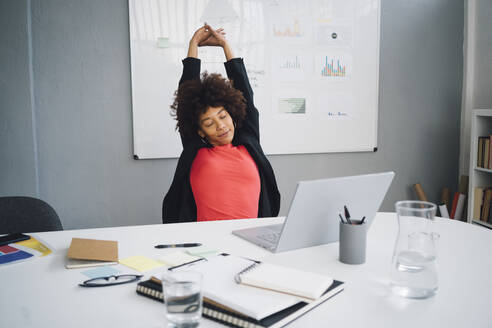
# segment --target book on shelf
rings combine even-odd
[[[481,211],[483,203],[484,189],[483,187],[476,187],[474,191],[474,195],[473,214],[473,219],[476,220],[480,220],[481,218]]]
[[[482,168],[488,169],[492,169],[492,159],[491,161],[492,153],[492,133],[491,135],[485,136],[479,136],[478,138],[477,149],[477,167]]]
[[[443,204],[439,205],[439,212],[441,217],[444,218],[450,218],[449,215],[448,208],[447,210],[446,204]]]
[[[488,170],[490,159],[489,161],[490,149],[490,138],[488,137],[487,136],[484,140],[484,147],[483,164],[482,168],[487,168]]]
[[[459,193],[454,215],[452,218],[454,219],[461,220],[463,219],[464,210],[465,206],[466,195],[461,193]]]
[[[483,156],[482,149],[483,139],[480,137],[478,137],[477,148],[477,161],[476,165],[477,167],[481,167],[481,161]]]
[[[231,327],[277,328],[282,327],[342,291],[344,287],[343,281],[334,280],[321,296],[313,300],[265,289],[238,284],[234,279],[236,275],[255,262],[249,260],[232,256],[216,256],[218,257],[204,261],[196,262],[190,270],[201,272],[204,276],[203,291],[203,316]],[[158,279],[152,278],[137,284],[137,293],[163,302],[162,289]]]
[[[484,192],[484,197],[482,211],[481,215],[480,220],[486,222],[488,221],[492,198],[492,188],[487,188]]]
[[[452,218],[452,220],[455,216],[456,210],[458,203],[460,193],[458,192],[457,191],[454,195],[452,204],[451,209],[450,218]]]

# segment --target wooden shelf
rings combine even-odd
[[[490,223],[479,220],[474,219],[471,221],[475,224],[480,225],[486,227],[490,229],[492,229],[492,224],[490,224]]]

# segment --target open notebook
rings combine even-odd
[[[273,287],[268,289],[252,287],[242,283],[238,284],[235,279],[239,277],[242,279],[247,277],[245,269],[250,267],[251,277],[253,272],[261,273],[260,268],[268,270],[273,267],[261,264],[254,271],[250,266],[256,262],[242,258],[229,255],[210,258],[206,261],[197,262],[192,265],[180,267],[174,270],[190,270],[197,271],[203,274],[203,296],[236,311],[256,320],[260,320],[293,306],[303,303],[293,317],[285,320],[292,320],[343,290],[343,283],[339,282],[335,284],[331,278],[322,282],[326,288],[321,292],[323,295],[315,299],[308,300],[304,297],[300,297],[283,292],[272,291]],[[293,273],[289,269],[274,265],[274,271],[262,271],[271,274],[278,274]],[[307,284],[309,292],[318,292],[319,289]],[[303,271],[294,270],[298,279]],[[317,276],[312,273],[304,273],[309,277]],[[335,288],[329,289],[332,284]]]
[[[238,283],[285,293],[307,298],[314,300],[318,298],[330,287],[333,282],[333,278],[323,275],[285,267],[268,263],[254,263],[235,275],[235,279]]]

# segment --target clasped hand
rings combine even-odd
[[[217,46],[224,47],[227,43],[225,37],[225,33],[223,28],[218,28],[220,29],[215,30],[209,25],[205,23],[204,26],[200,27],[194,34],[190,42],[195,44],[200,47],[203,46]]]

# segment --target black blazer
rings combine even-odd
[[[244,145],[257,165],[260,177],[261,186],[259,202],[258,217],[274,217],[278,215],[280,204],[280,195],[273,170],[260,145],[259,128],[259,112],[254,106],[252,89],[249,82],[243,60],[238,57],[225,62],[225,68],[229,79],[233,81],[233,86],[243,94],[247,105],[247,113],[241,127],[236,129],[232,144],[235,146]],[[206,146],[197,134],[191,138],[186,138],[181,134],[183,150],[180,156],[172,183],[168,192],[164,198],[162,212],[163,223],[191,222],[196,220],[196,205],[190,183],[190,174],[191,166],[199,149]],[[193,79],[199,79],[201,60],[189,57],[183,60],[183,72],[179,83]]]

